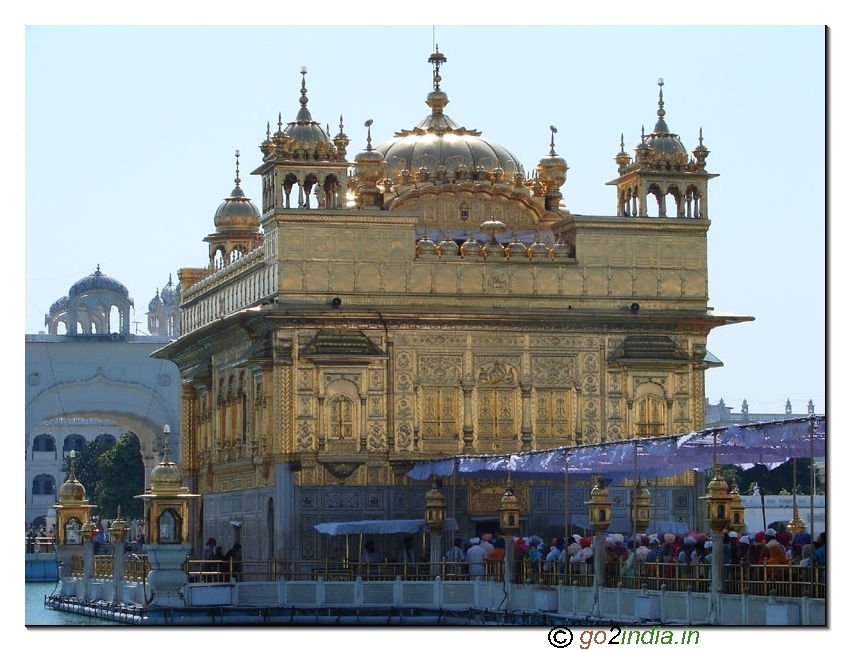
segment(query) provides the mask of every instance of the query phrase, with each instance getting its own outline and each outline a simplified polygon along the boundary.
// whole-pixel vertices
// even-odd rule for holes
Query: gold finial
[[[440,66],[447,61],[446,57],[441,53],[439,51],[439,46],[435,45],[435,52],[429,57],[428,62],[433,64],[434,69],[433,76],[434,90],[440,90],[440,84],[441,78],[439,72]]]
[[[550,156],[555,156],[556,154],[554,147],[554,134],[558,132],[555,126],[550,125],[551,136],[550,145]]]
[[[302,66],[300,72],[302,75],[301,98],[299,100],[302,106],[306,106],[308,102],[308,98],[306,96],[307,92],[306,85],[306,78],[307,70],[306,66]]]
[[[663,96],[663,88],[664,82],[663,78],[658,78],[659,94],[659,108],[657,112],[658,117],[663,119],[665,115]]]
[[[366,151],[372,151],[371,140],[371,126],[373,123],[373,119],[368,119],[364,124],[365,127],[367,127],[367,146]]]
[[[164,439],[163,448],[163,457],[162,464],[167,464],[172,462],[170,456],[170,446],[169,441],[170,431],[170,427],[167,423],[163,427],[163,435]]]
[[[240,183],[239,168],[239,163],[240,151],[236,149],[235,153],[236,161],[236,173],[235,184],[238,186]]]
[[[75,461],[76,451],[72,449],[69,454],[70,458],[69,465],[70,463],[70,468],[68,482],[77,480],[75,474]]]
[[[621,135],[621,140],[620,145],[621,149],[621,153],[625,153],[624,148],[624,137],[622,132]]]

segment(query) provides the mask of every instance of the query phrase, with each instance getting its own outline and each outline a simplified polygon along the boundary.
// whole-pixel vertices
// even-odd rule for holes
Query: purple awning
[[[732,426],[657,438],[639,439],[504,455],[480,456],[458,456],[442,460],[417,463],[407,474],[413,479],[426,480],[433,476],[467,476],[475,478],[494,478],[510,476],[518,480],[542,479],[563,480],[565,475],[585,476],[600,473],[612,479],[632,478],[637,465],[637,474],[643,479],[671,476],[690,470],[703,470],[711,468],[715,462],[747,467],[760,463],[772,468],[793,458],[825,456],[826,416],[812,416],[797,419]]]

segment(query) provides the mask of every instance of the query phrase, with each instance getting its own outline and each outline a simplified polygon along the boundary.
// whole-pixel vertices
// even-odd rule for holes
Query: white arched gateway
[[[66,479],[61,470],[64,456],[102,435],[116,438],[129,429],[139,438],[145,467],[145,485],[149,484],[150,473],[160,460],[163,426],[168,424],[173,432],[180,432],[178,370],[172,362],[151,357],[152,353],[168,342],[169,337],[131,334],[128,325],[132,302],[124,285],[102,274],[98,266],[96,273],[75,283],[67,298],[56,301],[45,319],[50,333],[27,334],[25,340],[25,365],[26,399],[24,423],[26,459],[25,472],[25,510],[27,523],[49,512],[56,499],[55,489]],[[108,311],[100,308],[108,304],[121,315],[119,327],[110,327],[106,320]],[[102,313],[103,318],[91,327],[75,327],[93,313]],[[180,458],[180,436],[173,436],[171,443],[172,458]],[[84,315],[71,309],[72,298],[85,299]]]

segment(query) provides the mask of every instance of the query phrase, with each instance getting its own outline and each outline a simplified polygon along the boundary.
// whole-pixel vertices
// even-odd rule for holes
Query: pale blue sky
[[[391,138],[395,130],[414,127],[428,112],[424,99],[432,84],[429,57],[435,41],[447,58],[441,86],[450,99],[446,114],[512,151],[529,172],[549,149],[549,125],[557,126],[556,149],[571,167],[563,191],[568,209],[579,214],[613,214],[616,190],[604,183],[615,178],[621,132],[630,154],[639,142],[642,125],[650,132],[656,120],[659,76],[664,78],[666,121],[690,151],[697,145],[700,127],[709,150],[708,171],[721,175],[710,183],[709,302],[715,310],[755,316],[756,321],[713,330],[707,346],[726,366],[707,373],[706,394],[714,404],[721,397],[737,411],[745,398],[752,412],[781,412],[788,397],[797,413],[812,399],[819,413],[826,409],[825,129],[826,39],[823,26],[550,26],[422,26],[137,27],[103,26],[29,26],[25,33],[26,205],[25,332],[40,332],[50,304],[96,268],[125,284],[135,302],[134,320],[145,330],[147,303],[180,267],[206,265],[205,236],[214,231],[213,213],[234,186],[234,150],[240,150],[240,173],[245,194],[260,203],[259,181],[249,173],[260,164],[267,122],[292,121],[297,113],[302,64],[307,67],[308,104],[314,119],[337,131],[341,114],[351,142],[349,159],[365,146],[364,120],[373,119],[373,145]]]

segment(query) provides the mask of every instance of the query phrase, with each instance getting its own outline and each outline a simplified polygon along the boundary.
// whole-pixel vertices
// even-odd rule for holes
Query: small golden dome
[[[480,243],[471,236],[460,246],[460,255],[465,258],[471,256],[478,256],[482,254],[482,248]]]
[[[183,479],[182,474],[178,466],[170,459],[170,449],[168,437],[170,433],[170,429],[167,425],[164,428],[164,446],[163,459],[151,472],[151,492],[155,494],[160,493],[170,493],[181,491]]]
[[[360,183],[372,189],[385,178],[384,169],[384,155],[372,147],[371,142],[371,126],[373,122],[370,118],[364,124],[367,128],[367,148],[356,155],[354,160],[355,166],[355,175],[359,183]]]
[[[504,246],[495,239],[494,235],[484,246],[481,253],[486,257],[494,256],[499,257],[504,257],[506,254]]]
[[[554,146],[554,134],[558,131],[554,126],[550,126],[551,133],[550,150],[548,155],[540,159],[537,165],[537,173],[540,180],[545,186],[548,192],[561,187],[565,183],[567,176],[568,166],[565,159],[556,154]]]
[[[77,479],[75,473],[75,466],[74,459],[75,453],[73,450],[70,455],[70,466],[68,479],[59,487],[58,496],[60,502],[79,502],[86,501],[87,495],[86,489]]]
[[[719,467],[716,466],[712,480],[707,484],[707,492],[712,496],[716,495],[724,497],[728,495],[728,484],[721,476]]]
[[[182,474],[176,464],[172,462],[165,462],[163,461],[151,471],[151,491],[154,493],[173,491],[182,487]]]
[[[58,493],[60,503],[61,502],[78,502],[85,501],[87,497],[86,491],[83,485],[74,477],[72,473],[68,480],[60,486]]]
[[[506,245],[505,250],[506,257],[513,259],[520,259],[527,258],[528,248],[525,244],[521,242],[515,233],[514,239],[510,243]]]
[[[549,246],[541,240],[538,231],[535,241],[528,248],[528,257],[533,259],[542,258],[546,258],[551,256],[551,250]]]
[[[439,242],[438,246],[439,252],[441,257],[446,256],[457,256],[460,252],[460,247],[454,240],[449,237],[448,233],[446,233],[443,239]]]
[[[416,246],[416,257],[439,255],[439,250],[437,244],[428,237],[427,231],[426,231],[423,238],[417,241]]]
[[[231,193],[218,208],[213,219],[217,233],[238,232],[250,231],[255,232],[259,231],[260,225],[260,213],[258,209],[245,195],[240,186],[239,167],[239,150],[237,154],[235,186]]]
[[[552,255],[557,258],[570,258],[570,246],[564,241],[559,239],[556,243],[552,249]]]

